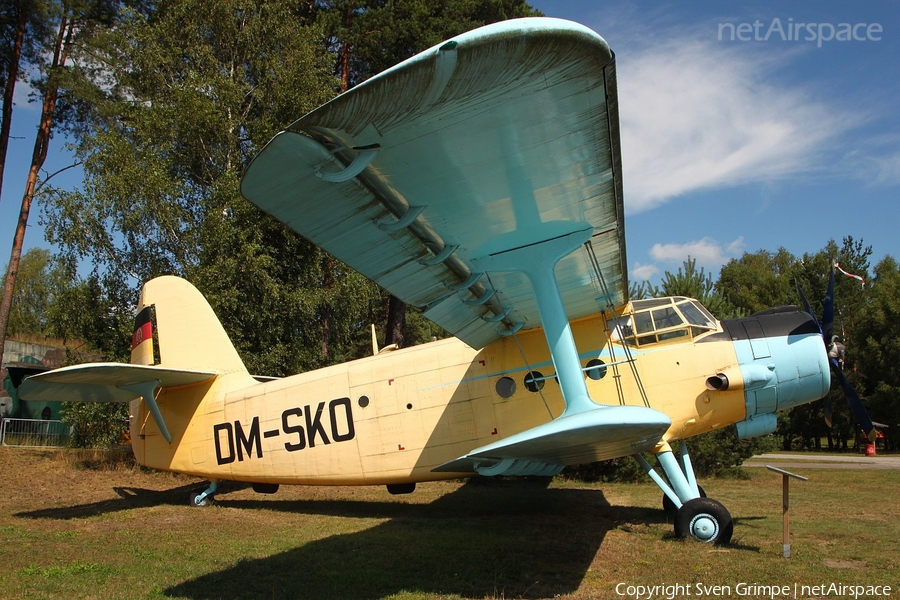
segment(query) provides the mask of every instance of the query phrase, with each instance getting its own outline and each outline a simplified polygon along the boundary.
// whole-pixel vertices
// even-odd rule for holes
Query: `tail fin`
[[[189,282],[176,277],[166,276],[149,281],[144,285],[132,340],[131,364],[111,363],[95,363],[61,368],[27,378],[18,389],[20,398],[31,400],[47,399],[92,402],[129,402],[139,397],[143,399],[163,438],[170,444],[173,440],[156,399],[156,391],[161,388],[180,387],[214,380],[230,374],[230,390],[254,383],[227,335],[204,297]],[[154,352],[154,338],[159,342],[158,361]],[[158,331],[153,331],[154,315]]]
[[[164,276],[148,281],[143,288],[132,343],[132,364],[154,364],[153,339],[158,340],[158,365],[164,367],[174,369],[213,371],[221,374],[247,371],[242,361],[221,324],[206,300],[194,286],[185,280],[174,276]],[[157,329],[155,336],[150,324],[154,315]]]

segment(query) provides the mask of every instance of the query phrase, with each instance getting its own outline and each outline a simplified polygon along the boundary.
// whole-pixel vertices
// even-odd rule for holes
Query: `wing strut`
[[[142,397],[155,421],[162,435],[167,442],[171,443],[172,439],[155,398],[156,392],[160,385],[160,381],[155,379],[153,380],[135,384],[118,386],[119,388],[136,394]]]
[[[601,304],[604,327],[608,336],[611,334],[607,314],[611,312],[615,318],[615,307],[612,301],[612,296],[607,285],[591,242],[588,241],[585,246],[602,291],[602,296],[596,299]],[[623,362],[628,363],[645,407],[651,408],[640,374],[637,370],[635,361],[628,344],[621,344],[626,358]],[[610,357],[614,360],[610,365],[613,369],[616,376],[617,390],[621,406],[625,404],[624,396],[618,369],[619,361],[616,360],[615,351],[615,344],[609,344]]]
[[[562,417],[598,408],[589,396],[574,339],[560,294],[554,272],[557,262],[577,249],[592,237],[593,229],[589,227],[562,236],[486,256],[473,261],[479,270],[508,272],[515,271],[524,273],[529,279],[534,290],[536,303],[566,405]]]

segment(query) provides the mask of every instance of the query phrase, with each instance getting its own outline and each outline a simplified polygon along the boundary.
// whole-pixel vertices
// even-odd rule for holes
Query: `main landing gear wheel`
[[[214,498],[210,495],[203,496],[202,493],[195,492],[190,494],[189,499],[189,505],[197,507],[204,507],[212,505],[214,502]]]
[[[667,494],[663,493],[662,502],[663,509],[666,513],[674,518],[676,515],[678,510],[674,503]],[[700,486],[698,486],[698,490],[701,498],[706,498],[707,495],[704,489]]]
[[[733,532],[733,520],[726,508],[720,502],[707,498],[697,498],[685,502],[677,512],[675,522],[675,534],[679,537],[689,537],[697,541],[719,545],[725,545],[730,542]]]

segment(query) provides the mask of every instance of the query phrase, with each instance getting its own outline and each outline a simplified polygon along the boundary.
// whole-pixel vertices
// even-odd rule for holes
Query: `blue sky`
[[[592,28],[607,40],[617,57],[629,268],[631,278],[657,280],[661,270],[675,271],[689,254],[712,273],[731,258],[762,249],[774,251],[782,246],[797,256],[822,249],[828,240],[850,235],[873,247],[873,265],[886,254],[900,259],[900,3],[894,1],[848,2],[598,2],[586,0],[537,0],[532,4],[549,16],[572,19]]]
[[[675,271],[689,255],[714,275],[722,264],[747,252],[785,248],[797,256],[822,249],[828,240],[850,235],[874,247],[873,265],[886,254],[900,258],[900,39],[900,5],[897,1],[788,3],[771,1],[736,3],[704,1],[668,3],[579,0],[536,0],[531,3],[549,16],[572,19],[592,28],[607,40],[617,56],[629,269],[631,279],[657,281],[664,270]],[[7,261],[31,152],[39,107],[25,102],[24,91],[15,109],[12,139],[0,203],[0,264]],[[70,163],[60,138],[55,138],[45,170],[50,173]],[[25,247],[45,246],[37,205],[32,212]],[[53,181],[57,185],[78,185],[76,170]]]

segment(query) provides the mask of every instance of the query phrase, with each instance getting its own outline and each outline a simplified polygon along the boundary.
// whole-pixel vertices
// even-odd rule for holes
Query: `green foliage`
[[[120,298],[109,298],[96,275],[90,275],[85,279],[75,282],[64,288],[56,295],[55,302],[47,309],[48,332],[50,336],[62,339],[66,344],[68,364],[76,364],[96,360],[95,354],[99,354],[107,361],[129,362],[130,354],[130,338],[133,328],[132,303]]]
[[[739,259],[733,259],[722,267],[716,287],[723,299],[744,314],[751,314],[772,307],[799,303],[795,287],[797,264],[796,258],[782,247],[774,253],[761,250],[755,253],[746,253]]]
[[[43,60],[42,53],[52,36],[51,17],[55,3],[42,0],[11,0],[0,4],[0,89],[6,88],[11,77],[15,81],[25,80],[29,71],[28,67]],[[24,30],[20,40],[21,48],[19,57],[15,57],[18,26],[24,21]]]
[[[452,336],[448,332],[425,317],[420,309],[413,307],[407,312],[407,335],[408,339],[412,340],[412,344],[424,343],[440,339],[444,339]]]
[[[73,136],[86,173],[83,186],[75,192],[44,187],[44,222],[49,240],[61,249],[60,287],[42,266],[28,297],[47,298],[20,326],[68,339],[77,338],[112,359],[127,360],[132,312],[140,284],[163,273],[187,276],[206,295],[251,371],[281,376],[369,354],[369,323],[383,324],[388,297],[369,282],[249,204],[239,193],[239,177],[253,156],[272,135],[335,94],[445,38],[489,22],[538,13],[522,0],[457,0],[389,2],[384,0],[319,0],[306,3],[168,0],[149,4],[93,2],[78,5],[81,27],[68,69],[62,74],[59,116]],[[778,305],[799,303],[795,285],[801,285],[818,313],[831,261],[838,259],[847,270],[867,277],[871,249],[847,237],[799,260],[783,249],[746,255],[725,265],[717,282],[690,258],[676,273],[665,273],[660,287],[632,286],[631,296],[682,295],[699,299],[719,318],[735,317]],[[836,329],[848,345],[847,375],[870,402],[876,420],[896,424],[898,382],[893,375],[898,358],[896,262],[880,263],[874,283],[864,290],[853,280],[838,276]],[[737,445],[728,431],[691,441],[712,463],[698,465],[698,472],[726,472],[751,445]],[[780,432],[788,443],[814,444],[823,435],[820,403],[798,408],[783,420]],[[407,320],[407,343],[444,336],[413,310]],[[853,428],[840,391],[835,391],[835,437],[839,444],[852,438]],[[70,265],[89,260],[95,272],[76,283]],[[625,460],[615,468],[633,474],[635,465]],[[118,416],[85,412],[99,419]]]
[[[787,295],[781,297],[781,304],[797,304],[801,302],[797,287],[803,290],[817,318],[821,318],[824,310],[823,304],[829,276],[834,262],[839,262],[845,270],[868,278],[868,258],[872,252],[871,248],[849,236],[844,238],[840,247],[831,239],[822,250],[814,254],[806,254],[800,259],[784,267],[784,272],[790,274],[795,289],[782,291]],[[850,411],[843,392],[833,377],[831,392],[833,412],[833,426],[829,429],[824,422],[824,402],[818,402],[799,406],[780,416],[778,433],[783,437],[782,448],[820,449],[822,438],[827,440],[828,448],[846,448],[856,440],[857,424]],[[847,348],[844,372],[851,384],[864,396],[866,391],[856,373],[860,355],[857,329],[861,312],[866,303],[867,292],[856,279],[845,277],[839,271],[836,275],[834,297],[834,333],[842,338]]]
[[[897,367],[900,362],[900,266],[894,258],[887,256],[875,266],[875,278],[866,281],[869,300],[862,309],[856,334],[857,373],[861,387],[866,393],[866,400],[873,420],[889,426],[884,430],[886,446],[894,450],[900,449],[900,371]]]
[[[699,300],[713,315],[720,319],[733,318],[740,315],[727,300],[718,292],[710,274],[704,272],[704,268],[696,269],[696,260],[689,257],[674,275],[667,270],[664,274],[660,293],[654,295],[660,296],[685,296]]]
[[[334,71],[340,82],[340,90],[345,91],[374,75],[448,38],[483,25],[510,18],[542,15],[521,0],[443,0],[439,1],[407,0],[400,2],[386,2],[382,0],[320,0],[310,4],[311,11],[326,34],[327,46],[336,56]],[[395,343],[402,346],[408,346],[446,335],[440,328],[422,327],[424,323],[413,308],[409,308],[399,299],[384,295],[384,335],[379,336],[387,344]]]
[[[128,405],[123,403],[75,402],[66,402],[61,410],[61,419],[73,427],[73,431],[69,441],[70,446],[81,448],[111,448],[117,445],[128,429]]]
[[[335,94],[328,57],[320,54],[321,34],[317,28],[305,25],[296,3],[272,2],[249,6],[239,2],[204,3],[190,0],[156,3],[149,12],[129,11],[119,25],[97,38],[106,73],[104,96],[83,119],[77,152],[84,161],[85,181],[81,190],[51,194],[44,216],[49,239],[72,261],[87,259],[95,266],[93,281],[103,290],[101,295],[120,307],[132,305],[142,282],[165,273],[186,276],[207,296],[252,371],[275,375],[301,371],[343,356],[341,336],[349,325],[332,323],[335,339],[326,338],[318,322],[336,296],[351,310],[350,321],[365,323],[366,298],[378,291],[353,274],[333,276],[329,282],[306,269],[329,261],[317,250],[244,200],[239,193],[239,176],[254,154],[280,129]]]
[[[654,286],[647,281],[631,281],[629,289],[629,300],[637,300],[655,297],[661,295],[662,295],[658,287]]]
[[[376,74],[446,39],[486,24],[512,18],[542,15],[522,0],[407,0],[400,2],[381,0],[319,0],[315,3],[317,20],[326,32],[329,50],[336,54],[335,73],[342,81],[342,89],[348,89]]]
[[[709,432],[686,440],[690,454],[692,464],[697,476],[702,477],[745,477],[745,473],[739,468],[743,461],[755,455],[775,450],[779,443],[774,436],[764,436],[743,440],[738,439],[735,428],[728,427]]]
[[[847,235],[840,246],[830,239],[821,251],[797,258],[782,248],[773,253],[762,250],[731,261],[723,267],[716,287],[738,310],[751,314],[769,307],[802,303],[798,288],[803,291],[817,317],[821,318],[829,274],[834,263],[838,262],[847,271],[868,279],[869,258],[873,249]],[[866,324],[875,291],[874,286],[862,287],[859,282],[838,272],[835,281],[834,310],[834,333],[841,337],[848,350],[844,370],[848,379],[863,397],[877,390],[887,372],[865,369],[870,379],[860,378],[860,371],[869,360],[866,355],[870,350],[877,356],[876,348],[892,335],[890,325],[873,329]],[[827,439],[829,448],[846,448],[855,440],[857,427],[837,381],[832,382],[833,429],[824,424],[824,403],[806,404],[779,416],[779,431],[785,449],[796,448],[819,449],[822,438]],[[875,395],[869,404],[875,408],[883,397]],[[888,418],[890,411],[876,408],[876,412]]]
[[[245,202],[234,206],[231,218],[219,218],[207,225],[220,244],[230,246],[231,252],[224,252],[220,245],[201,249],[202,266],[187,270],[186,274],[208,298],[251,372],[269,375],[287,375],[358,357],[358,349],[371,347],[369,328],[381,306],[381,292],[376,286],[326,253],[290,231]]]
[[[56,304],[59,296],[70,283],[67,272],[62,265],[53,261],[49,249],[33,248],[24,254],[19,264],[19,269],[14,292],[7,331],[8,335],[27,334],[38,336],[52,335],[52,322],[48,317],[50,308]]]
[[[663,275],[661,285],[655,286],[646,281],[632,282],[629,292],[629,299],[634,300],[649,298],[671,296],[684,296],[698,300],[715,316],[721,319],[734,318],[742,315],[742,311],[738,309],[724,296],[719,291],[719,287],[713,280],[711,274],[705,272],[704,268],[696,269],[696,259],[689,257],[675,274],[667,270]]]
[[[612,482],[635,483],[647,481],[647,476],[642,466],[632,455],[619,458],[580,465],[566,467],[561,474],[564,479],[581,481],[590,483],[599,482]]]

